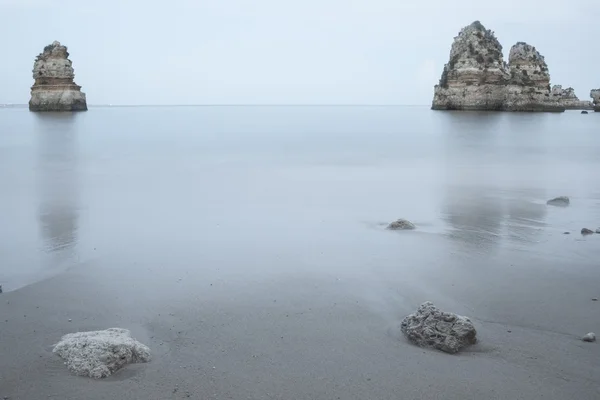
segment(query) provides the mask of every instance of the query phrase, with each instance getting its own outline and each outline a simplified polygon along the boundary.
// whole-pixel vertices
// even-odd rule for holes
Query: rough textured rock
[[[69,54],[66,47],[56,41],[45,47],[42,53],[38,55],[34,64],[33,72],[34,84],[31,89],[31,97],[28,108],[32,111],[83,111],[87,110],[87,106],[85,93],[81,92],[81,87],[74,83],[74,71],[72,66],[72,62],[68,59]]]
[[[127,364],[145,362],[150,361],[150,351],[148,347],[134,340],[127,329],[111,328],[106,330],[74,333],[63,336],[59,343],[55,345],[53,352],[63,358],[70,371],[77,375],[86,376],[97,379],[107,377]]]
[[[430,302],[424,302],[415,313],[409,315],[402,320],[401,325],[401,329],[410,341],[422,347],[431,347],[449,353],[456,353],[462,348],[476,343],[476,329],[472,323],[468,318],[451,313],[443,312],[437,308]]]
[[[492,31],[486,29],[478,20],[462,29],[452,45],[449,62],[445,65],[439,84],[435,86],[432,109],[443,110],[482,110],[505,111],[565,111],[563,107],[550,94],[548,69],[544,59],[535,48],[521,41],[511,48],[508,64],[503,61],[502,47]]]
[[[593,104],[589,101],[581,101],[576,95],[574,89],[570,87],[564,90],[561,85],[554,85],[552,88],[552,95],[553,99],[557,100],[565,109],[580,110],[588,110],[593,109]]]
[[[590,229],[586,228],[582,228],[581,233],[583,235],[587,235],[592,234],[595,232]]]
[[[590,96],[593,100],[593,107],[594,111],[599,112],[600,112],[600,89],[594,89],[590,91]]]
[[[570,200],[569,197],[565,196],[561,196],[554,198],[547,201],[547,205],[558,206],[566,207],[570,204]]]
[[[592,342],[596,341],[596,335],[592,332],[591,332],[583,336],[582,340],[586,342]]]
[[[415,225],[409,221],[404,219],[399,219],[387,225],[387,229],[392,230],[410,230],[415,229]]]

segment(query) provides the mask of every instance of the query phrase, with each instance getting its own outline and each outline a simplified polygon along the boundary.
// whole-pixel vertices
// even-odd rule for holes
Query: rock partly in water
[[[592,98],[593,106],[594,111],[599,112],[600,112],[600,89],[592,89],[590,93],[590,97]]]
[[[589,332],[591,333],[588,333],[584,336],[582,338],[583,341],[588,342],[592,342],[596,341],[596,336],[593,332]]]
[[[399,219],[387,225],[387,229],[392,230],[411,230],[416,228],[414,224],[407,220],[403,219]]]
[[[548,69],[543,57],[533,46],[520,42],[511,48],[508,65],[503,59],[502,47],[492,31],[485,28],[478,20],[461,30],[455,39],[451,49],[449,62],[445,65],[439,84],[435,86],[432,110],[480,110],[503,111],[544,111],[561,112],[565,109],[551,96]]]
[[[449,353],[455,353],[465,347],[476,343],[476,329],[472,323],[468,318],[451,313],[443,312],[437,308],[430,302],[424,302],[415,313],[409,315],[402,320],[401,325],[401,330],[407,337],[412,342],[422,347],[431,347]]]
[[[127,364],[146,362],[150,361],[150,349],[132,338],[128,330],[119,328],[112,328],[101,331],[80,332],[65,335],[58,344],[54,346],[53,352],[60,356],[65,362],[70,371],[79,376],[86,376],[97,379],[107,377]]]
[[[595,232],[599,234],[600,234],[600,228],[597,228]]]
[[[594,233],[594,231],[591,231],[593,230],[587,228],[583,228],[581,231],[581,234],[584,235],[589,235]]]
[[[582,111],[581,110],[581,114],[588,114],[588,111],[584,111],[586,110]]]
[[[558,206],[567,207],[570,203],[570,201],[569,197],[565,196],[561,196],[547,201],[547,205]]]
[[[565,109],[570,110],[589,110],[593,109],[593,104],[589,101],[581,101],[576,95],[574,89],[570,87],[564,90],[561,85],[554,85],[552,88],[552,95],[553,99],[557,100]],[[584,111],[583,114],[587,114],[587,111]]]
[[[66,47],[55,41],[50,45],[46,46],[41,54],[38,55],[34,64],[33,72],[34,84],[31,89],[31,98],[29,104],[30,111],[83,111],[87,110],[87,106],[85,93],[81,92],[81,86],[74,84],[74,71],[72,66],[72,62],[68,59],[69,54]]]

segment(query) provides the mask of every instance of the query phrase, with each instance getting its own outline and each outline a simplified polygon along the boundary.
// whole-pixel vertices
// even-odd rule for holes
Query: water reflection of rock
[[[39,204],[38,220],[46,251],[58,257],[57,261],[71,257],[77,240],[78,210],[78,180],[77,147],[75,129],[75,115],[69,114],[45,113],[36,115],[37,122],[38,163],[37,167]]]
[[[500,245],[506,240],[516,243],[533,243],[537,241],[545,225],[546,207],[544,203],[534,201],[537,197],[543,198],[543,193],[536,193],[531,191],[502,189],[483,185],[469,188],[455,186],[449,187],[443,210],[443,219],[450,225],[449,236],[464,244],[468,248],[474,248],[480,251],[488,251]]]

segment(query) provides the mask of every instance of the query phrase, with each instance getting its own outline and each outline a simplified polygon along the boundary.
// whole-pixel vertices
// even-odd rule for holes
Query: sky
[[[400,104],[408,105],[430,104],[436,84],[448,59],[452,41],[461,28],[477,20],[495,32],[503,46],[506,60],[511,46],[519,40],[536,46],[548,63],[553,84],[574,87],[580,99],[588,99],[590,88],[600,88],[600,52],[598,48],[600,9],[596,0],[507,0],[492,2],[480,0],[295,0],[111,0],[93,1],[71,0],[0,0],[0,35],[3,39],[3,56],[0,60],[0,103],[28,103],[33,63],[44,46],[56,40],[68,46],[76,76],[74,81],[82,86],[89,104]]]

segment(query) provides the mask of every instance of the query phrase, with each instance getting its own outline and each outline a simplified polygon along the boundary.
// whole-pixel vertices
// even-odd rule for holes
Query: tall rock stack
[[[592,102],[588,101],[583,101],[578,98],[575,93],[574,89],[570,87],[564,90],[561,85],[554,85],[552,88],[552,97],[557,100],[558,100],[561,105],[567,109],[576,110],[586,110],[593,109]]]
[[[507,65],[503,60],[502,47],[493,33],[485,28],[478,20],[463,28],[455,38],[451,49],[449,62],[445,65],[439,84],[435,86],[432,108],[440,110],[503,110],[505,95],[504,86],[508,81],[510,77],[507,71]]]
[[[31,89],[31,98],[29,104],[30,111],[87,111],[87,106],[85,93],[81,92],[81,86],[74,84],[74,71],[72,66],[72,62],[68,59],[69,54],[66,47],[55,41],[50,45],[46,46],[41,54],[38,55],[34,64],[33,72],[34,84]]]
[[[484,110],[507,111],[565,111],[563,107],[552,97],[550,92],[548,68],[543,58],[535,48],[525,43],[521,42],[512,47],[509,56],[509,64],[504,62],[501,45],[491,30],[487,30],[478,20],[466,27],[455,38],[451,49],[449,62],[445,65],[439,84],[435,86],[432,109],[441,110]]]
[[[595,112],[600,112],[600,89],[594,89],[590,91],[590,96],[593,100],[593,108]]]

